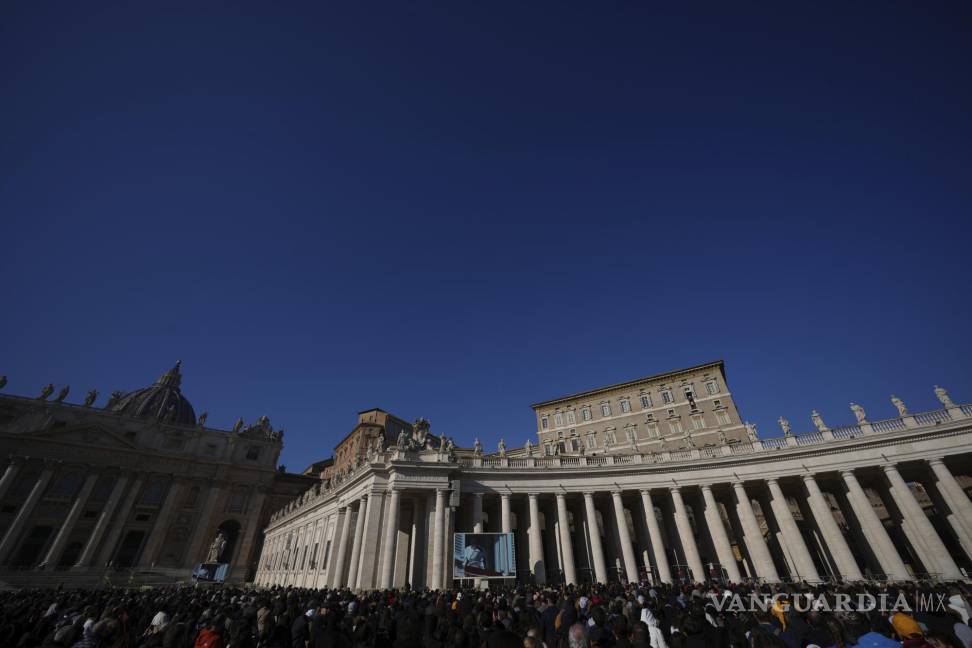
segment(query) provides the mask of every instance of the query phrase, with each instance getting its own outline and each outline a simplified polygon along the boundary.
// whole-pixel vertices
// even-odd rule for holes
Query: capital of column
[[[943,457],[938,456],[927,459],[927,461],[931,466],[944,465]]]
[[[502,501],[509,501],[511,496],[509,493],[501,493],[500,496]]]
[[[703,484],[699,486],[703,493],[704,492],[711,492],[712,488],[710,484]]]
[[[10,455],[8,458],[10,464],[15,465],[21,465],[27,461],[29,457],[17,455]]]
[[[887,475],[894,474],[899,474],[895,463],[891,462],[886,464],[882,465],[882,469]]]
[[[558,502],[561,501],[565,501],[566,494],[561,492],[560,493],[556,493],[555,496]]]
[[[840,471],[841,476],[846,479],[851,478],[856,480],[856,475],[852,469],[845,469]]]
[[[537,499],[539,495],[539,493],[533,492],[527,494],[529,499],[532,501]]]
[[[650,489],[644,488],[646,489],[639,489],[639,493],[643,496],[646,495],[650,495]]]
[[[610,492],[613,498],[614,497],[619,497],[622,495],[622,491],[618,489],[612,489]]]
[[[673,493],[680,493],[681,487],[677,485],[669,487],[670,492]]]

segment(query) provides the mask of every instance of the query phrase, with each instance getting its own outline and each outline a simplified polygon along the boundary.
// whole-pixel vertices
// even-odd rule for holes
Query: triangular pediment
[[[46,440],[106,448],[133,449],[137,447],[133,442],[117,432],[95,424],[80,424],[82,425],[69,426],[61,428],[52,428],[36,434],[35,436]]]

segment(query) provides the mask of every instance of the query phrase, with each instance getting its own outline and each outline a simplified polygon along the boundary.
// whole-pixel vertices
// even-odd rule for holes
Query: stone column
[[[808,501],[813,515],[822,537],[828,545],[840,576],[846,580],[863,580],[863,575],[831,511],[830,507],[819,488],[813,476],[808,474],[802,476],[808,493]]]
[[[593,493],[589,492],[583,494],[585,505],[585,514],[592,554],[594,561],[595,578],[598,583],[607,583],[608,575],[605,558],[593,501]]]
[[[444,549],[443,545],[444,539],[446,497],[447,493],[445,489],[436,489],[436,496],[433,530],[432,538],[433,542],[433,551],[432,580],[430,589],[442,589],[444,569]]]
[[[559,527],[560,527],[561,551],[563,555],[563,565],[566,584],[575,585],[577,581],[572,543],[570,532],[569,515],[567,509],[565,495],[561,493],[556,495]]]
[[[358,500],[358,510],[356,523],[354,528],[347,584],[352,589],[357,588],[357,579],[362,546],[364,542],[363,534],[366,515],[368,496],[366,495]]]
[[[173,518],[179,506],[182,492],[182,484],[177,479],[173,478],[164,501],[160,509],[145,547],[137,563],[139,568],[152,567],[155,563],[159,552],[171,526]]]
[[[538,502],[538,493],[528,493],[530,522],[529,533],[529,553],[530,567],[537,584],[544,584],[546,580],[545,575],[545,567],[543,559],[543,553]]]
[[[450,493],[447,493],[447,500],[444,512],[444,524],[443,553],[443,581],[442,586],[445,590],[451,588],[453,584],[453,532],[455,520],[454,510],[449,504]]]
[[[929,559],[933,561],[938,568],[941,578],[948,580],[962,580],[964,576],[950,554],[920,505],[894,464],[889,464],[882,467],[897,495],[896,499],[902,513],[910,522],[930,551]]]
[[[64,520],[54,540],[43,561],[39,564],[39,569],[48,569],[55,566],[73,530],[77,520],[81,514],[89,496],[99,477],[98,473],[90,473],[86,478],[67,516]]]
[[[0,543],[0,564],[6,563],[33,510],[45,491],[54,473],[55,461],[45,461],[45,467],[24,502],[20,507],[14,519]]]
[[[0,501],[4,498],[11,485],[15,482],[18,475],[25,460],[23,457],[15,456],[11,456],[10,461],[5,470],[3,475],[0,479]]]
[[[679,487],[672,487],[670,490],[674,508],[676,527],[688,565],[692,572],[694,582],[702,582],[706,580],[706,575],[692,530],[690,521],[681,494]]]
[[[254,489],[246,504],[246,511],[256,511],[249,524],[241,530],[241,539],[238,549],[233,549],[236,553],[235,560],[233,556],[224,556],[223,561],[228,562],[234,562],[228,577],[232,576],[234,571],[242,568],[244,572],[243,577],[249,579],[249,570],[252,564],[251,553],[256,533],[264,530],[258,526],[258,517],[263,508],[263,504],[270,491],[270,487],[260,483]]]
[[[125,527],[129,514],[133,507],[141,491],[144,481],[142,477],[137,477],[130,488],[128,493],[118,510],[115,522],[109,526],[108,534],[102,548],[100,558],[96,565],[98,567],[106,565],[113,560],[113,554],[120,537]]]
[[[385,517],[385,531],[382,543],[382,557],[381,578],[379,587],[384,590],[391,589],[393,584],[395,553],[399,522],[400,490],[392,487],[388,512]]]
[[[714,544],[718,559],[727,572],[729,580],[737,583],[741,581],[742,577],[734,554],[716,501],[710,486],[706,484],[701,486],[705,508],[704,512],[705,520]]]
[[[368,498],[365,513],[366,517],[363,530],[361,553],[358,569],[357,588],[367,590],[377,588],[380,578],[380,559],[379,546],[381,538],[382,518],[387,499],[384,492],[372,492]]]
[[[911,577],[897,550],[852,471],[846,470],[841,473],[848,490],[848,499],[859,524],[861,524],[865,537],[869,539],[873,550],[882,568],[889,579],[896,580],[910,580]]]
[[[339,515],[344,515],[342,520],[339,516],[340,536],[337,551],[335,555],[334,568],[334,573],[329,578],[331,588],[339,588],[345,585],[344,574],[347,561],[347,550],[349,537],[351,534],[351,514],[350,507],[346,505],[339,508]]]
[[[77,561],[71,569],[76,570],[88,567],[91,563],[103,535],[121,497],[130,476],[129,471],[119,475],[105,504],[97,519],[90,535]]]
[[[972,558],[972,504],[962,488],[944,463],[942,458],[933,458],[928,462],[934,474],[939,493],[952,513],[946,517],[955,531],[966,553]]]
[[[767,480],[771,496],[771,508],[782,533],[785,542],[796,564],[800,579],[812,582],[820,580],[815,564],[790,510],[789,506],[776,478],[772,478]]]
[[[614,512],[618,530],[627,582],[635,583],[639,583],[637,566],[625,515],[620,491],[611,491]]]
[[[663,537],[659,526],[650,492],[649,490],[641,490],[640,492],[646,520],[646,524],[648,531],[659,579],[663,583],[672,583],[672,578],[670,568],[664,547]]]
[[[752,509],[752,505],[744,486],[739,480],[732,483],[737,502],[737,513],[742,524],[746,546],[753,563],[753,568],[758,576],[769,582],[779,582],[779,576]]]
[[[482,493],[472,493],[472,524],[474,533],[482,533],[483,529],[482,517],[483,515],[483,497]]]
[[[501,518],[502,532],[507,533],[512,532],[512,524],[510,500],[510,494],[501,494]]]
[[[213,511],[217,502],[223,494],[227,485],[225,481],[213,481],[207,491],[202,508],[199,514],[197,523],[187,555],[190,562],[194,567],[196,563],[202,562],[207,557],[204,553],[203,548],[208,549],[206,542],[213,540],[209,535],[210,522],[213,516]]]

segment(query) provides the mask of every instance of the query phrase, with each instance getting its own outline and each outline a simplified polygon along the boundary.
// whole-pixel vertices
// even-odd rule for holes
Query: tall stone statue
[[[208,418],[208,412],[202,412],[204,413],[200,414],[197,420],[198,424],[200,427],[204,427],[206,422]]]
[[[861,406],[855,403],[850,403],[850,408],[854,414],[856,418],[858,424],[862,424],[867,422],[866,417],[865,411]]]
[[[210,546],[207,556],[206,563],[219,563],[227,543],[224,533],[219,531]]]
[[[55,402],[62,403],[70,391],[70,385],[65,385],[67,386],[62,387],[55,399]]]
[[[0,389],[1,389],[6,386],[7,382],[7,377],[6,375],[2,375],[1,377],[0,375]]]
[[[955,407],[955,404],[950,397],[945,389],[935,384],[934,388],[934,392],[936,396],[943,405],[944,407],[949,408]]]
[[[477,436],[474,443],[474,456],[482,456],[483,452],[483,448],[480,441]]]
[[[813,423],[816,428],[819,432],[825,432],[829,429],[826,425],[822,419],[821,415],[816,410],[812,410],[811,417]]]
[[[530,440],[531,439],[527,439],[525,445],[525,447],[526,453],[528,457],[532,457],[533,455],[533,446]]]
[[[747,436],[750,442],[754,442],[757,441],[758,437],[756,425],[746,421],[745,428],[746,426]]]
[[[241,432],[244,426],[244,421],[241,416],[234,424],[232,430],[233,433],[238,434]]]
[[[792,436],[791,426],[788,420],[782,416],[777,420],[785,436]]]
[[[84,407],[90,407],[94,403],[98,396],[99,392],[95,390],[88,391],[84,400]]]
[[[430,432],[430,423],[427,419],[420,417],[413,422],[413,434],[412,436],[418,449],[422,449],[426,447],[426,443]]]
[[[52,383],[50,383],[43,388],[38,398],[40,400],[45,400],[54,392],[54,387]]]
[[[124,393],[118,390],[114,390],[111,394],[104,408],[104,409],[109,410],[124,396]]]
[[[409,446],[409,439],[408,435],[404,429],[399,432],[397,439],[396,444],[397,449],[401,451],[407,450]]]
[[[890,398],[891,402],[896,408],[899,414],[899,416],[904,417],[910,415],[904,403],[901,399],[896,396],[892,394]]]
[[[506,446],[504,440],[501,438],[499,441],[498,448],[499,456],[502,457],[506,457]]]

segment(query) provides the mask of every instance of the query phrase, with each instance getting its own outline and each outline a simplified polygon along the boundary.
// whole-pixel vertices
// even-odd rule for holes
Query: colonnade
[[[892,462],[843,469],[742,479],[731,473],[725,481],[693,483],[688,479],[641,486],[634,477],[605,490],[577,486],[562,478],[555,493],[538,489],[489,489],[482,474],[463,482],[461,497],[444,488],[429,490],[382,485],[336,507],[313,532],[285,522],[270,530],[257,582],[368,589],[410,586],[452,587],[452,532],[513,532],[519,557],[518,579],[536,582],[639,581],[667,582],[708,579],[786,581],[938,578],[942,580],[963,579],[972,559],[972,501],[941,456],[900,466]],[[922,483],[932,497],[939,522],[937,528],[901,472]],[[334,550],[310,572],[302,555],[325,541]]]

